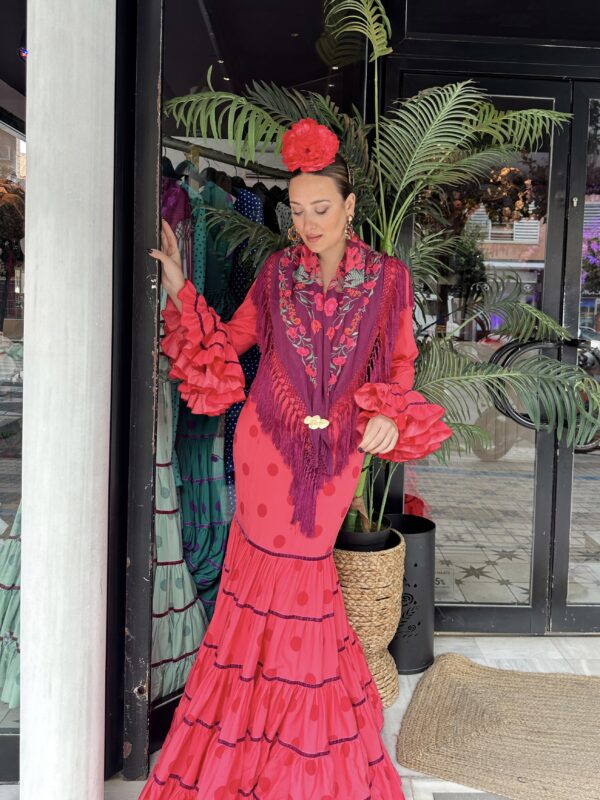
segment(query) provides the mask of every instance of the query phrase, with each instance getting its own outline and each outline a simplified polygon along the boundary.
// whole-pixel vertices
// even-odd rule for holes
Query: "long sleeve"
[[[394,449],[377,457],[399,462],[422,458],[438,449],[443,441],[451,436],[452,431],[442,420],[445,411],[441,406],[429,403],[421,394],[413,390],[415,363],[418,353],[413,331],[412,308],[408,307],[401,312],[393,353],[390,382],[366,383],[355,393],[354,398],[361,410],[358,416],[357,429],[362,436],[370,418],[382,414],[393,419],[399,429],[399,436]]]
[[[178,295],[182,305],[181,314],[170,298],[162,314],[165,324],[165,336],[162,341],[162,350],[171,360],[170,378],[180,381],[178,388],[182,397],[194,413],[218,416],[234,403],[245,399],[244,387],[245,379],[238,357],[256,343],[256,307],[252,299],[252,287],[229,322],[224,324],[214,309],[208,306],[203,296],[197,292],[192,282],[187,280]]]

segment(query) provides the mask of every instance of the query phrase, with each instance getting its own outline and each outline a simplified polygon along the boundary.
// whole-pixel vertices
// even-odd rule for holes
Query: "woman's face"
[[[354,214],[355,195],[351,194],[345,201],[342,197],[333,178],[309,173],[302,173],[289,180],[289,198],[293,222],[300,236],[310,250],[316,253],[322,253],[330,248],[339,246],[345,238],[345,233],[348,216]]]

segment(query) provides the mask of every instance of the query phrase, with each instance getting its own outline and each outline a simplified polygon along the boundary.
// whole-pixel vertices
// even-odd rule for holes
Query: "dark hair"
[[[318,175],[329,177],[333,179],[344,201],[355,190],[350,179],[350,172],[346,161],[339,153],[335,155],[335,160],[329,165],[318,171],[309,174]],[[299,168],[293,172],[291,178],[303,173]]]

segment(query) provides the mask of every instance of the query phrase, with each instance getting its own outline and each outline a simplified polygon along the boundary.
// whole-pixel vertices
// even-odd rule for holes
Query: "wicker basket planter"
[[[391,529],[387,548],[379,551],[351,551],[336,547],[333,552],[345,607],[350,624],[356,632],[360,640],[384,706],[389,707],[399,695],[399,681],[395,662],[388,650],[388,645],[396,632],[401,616],[405,547],[405,541],[400,533]]]

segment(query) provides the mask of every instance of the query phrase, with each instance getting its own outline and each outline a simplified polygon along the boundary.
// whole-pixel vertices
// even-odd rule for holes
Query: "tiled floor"
[[[478,663],[505,669],[544,672],[563,672],[600,675],[600,636],[536,637],[435,635],[434,655],[450,651],[460,653]],[[403,784],[406,800],[467,800],[466,795],[476,795],[478,800],[497,800],[497,796],[483,793],[471,788],[433,778],[397,765]],[[385,712],[384,741],[395,763],[395,740],[412,693],[422,674],[401,677],[401,691],[399,701]],[[125,782],[117,777],[105,784],[105,800],[137,800],[143,784]],[[0,800],[18,800],[18,786],[0,786]]]
[[[441,466],[432,455],[407,469],[407,491],[426,499],[432,519],[436,521],[436,603],[490,603],[510,605],[530,605],[533,532],[534,476],[535,454],[532,441],[520,441],[503,457],[495,461],[482,461],[474,455],[453,457],[448,465]],[[597,513],[596,497],[600,486],[600,449],[590,453],[575,455],[569,551],[568,603],[600,603],[600,518]]]

